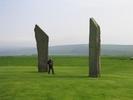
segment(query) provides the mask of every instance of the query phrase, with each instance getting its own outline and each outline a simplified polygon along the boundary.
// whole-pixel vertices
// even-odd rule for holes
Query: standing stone
[[[89,76],[92,77],[99,77],[100,75],[100,28],[96,21],[92,18],[90,18],[90,29],[89,44]]]
[[[34,28],[36,41],[37,45],[38,57],[38,72],[47,72],[47,68],[48,54],[48,44],[49,38],[47,34],[37,25],[35,25],[35,30]]]

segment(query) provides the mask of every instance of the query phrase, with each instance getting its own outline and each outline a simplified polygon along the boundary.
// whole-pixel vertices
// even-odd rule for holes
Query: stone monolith
[[[37,25],[35,25],[35,30],[34,28],[36,41],[38,56],[38,72],[47,72],[47,68],[48,54],[48,46],[49,38],[47,34]]]
[[[89,42],[89,76],[92,77],[99,77],[100,75],[100,28],[96,21],[95,22],[94,18],[90,18],[90,27]]]

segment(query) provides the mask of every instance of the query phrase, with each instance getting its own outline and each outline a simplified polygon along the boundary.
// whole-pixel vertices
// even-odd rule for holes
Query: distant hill
[[[31,47],[27,48],[29,47],[24,48],[26,47],[22,48],[18,48],[14,47],[16,48],[0,48],[0,56],[10,56],[23,55],[35,55],[36,53],[36,48]]]
[[[78,44],[76,45],[67,45],[53,46],[49,47],[49,54],[52,55],[86,55],[87,57],[88,53],[88,45],[86,44]],[[133,45],[102,45],[101,48],[102,48],[101,50],[101,54],[105,56],[133,56]],[[33,55],[37,54],[36,48],[32,48],[32,47],[30,48],[0,48],[0,56],[6,56],[21,55]]]
[[[70,45],[56,46],[50,47],[50,54],[55,55],[88,55],[88,50],[89,52],[88,48],[89,48],[87,44],[80,44],[76,45]],[[133,45],[102,45],[101,48],[101,55],[108,56],[133,56]]]

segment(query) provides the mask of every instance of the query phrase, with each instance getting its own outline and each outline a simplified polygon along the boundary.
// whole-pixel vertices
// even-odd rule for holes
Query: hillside
[[[78,44],[76,45],[69,45],[53,46],[49,47],[49,54],[52,55],[88,55],[88,45],[86,44]],[[101,55],[106,56],[133,56],[133,45],[102,45],[101,48]],[[30,47],[32,48],[1,48],[0,51],[0,56],[4,56],[17,55],[34,55],[38,52],[36,52],[36,48]]]

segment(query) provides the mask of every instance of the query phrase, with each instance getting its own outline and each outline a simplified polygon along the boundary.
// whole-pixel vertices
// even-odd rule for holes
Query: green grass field
[[[55,66],[54,65],[55,71],[55,75],[49,75],[46,73],[38,73],[37,70],[36,61],[36,57],[34,56],[19,56],[17,57],[0,57],[0,100],[133,100],[133,60],[129,60],[128,58],[124,57],[102,57],[101,62],[102,62],[101,73],[101,77],[99,78],[89,78],[88,75],[88,59],[89,58],[80,56],[81,57],[59,56],[55,56],[53,57]]]

